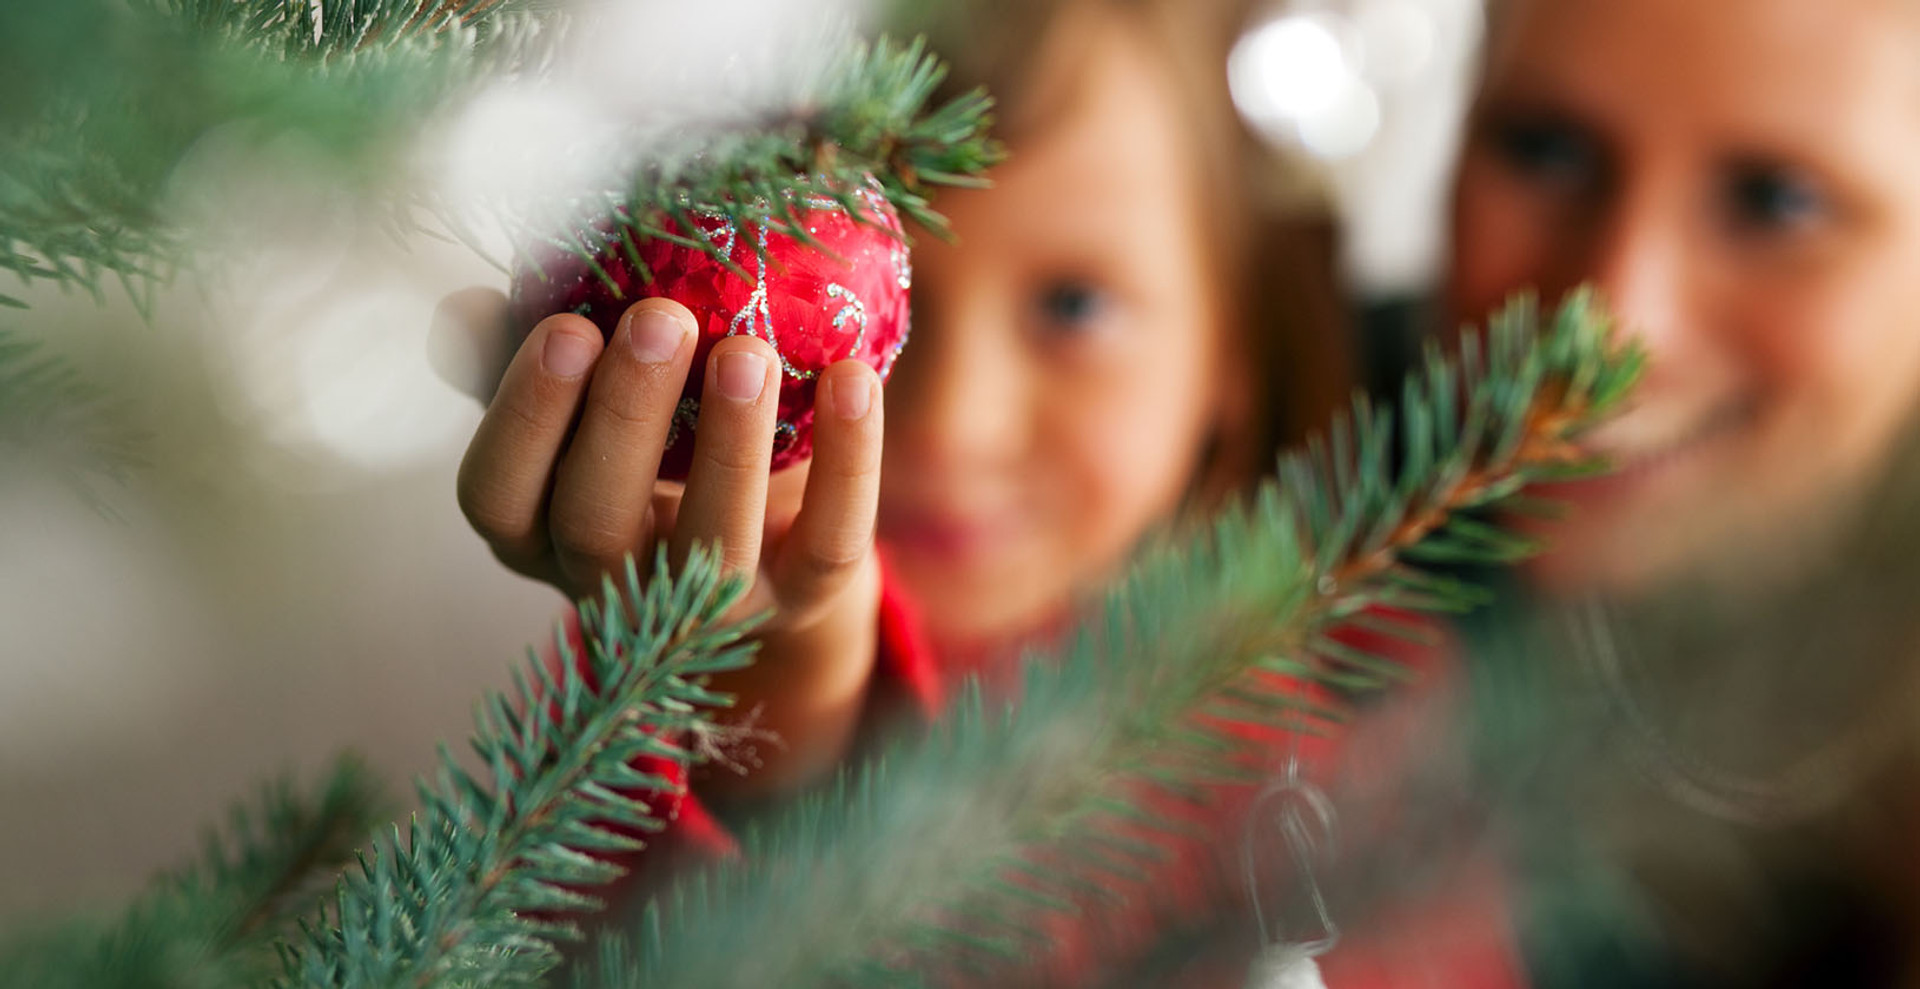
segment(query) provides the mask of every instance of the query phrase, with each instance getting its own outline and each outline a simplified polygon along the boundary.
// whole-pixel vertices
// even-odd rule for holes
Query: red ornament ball
[[[634,242],[635,252],[652,277],[650,282],[629,260],[625,240],[611,219],[596,231],[601,242],[593,259],[607,277],[603,278],[583,258],[557,250],[517,269],[512,280],[512,318],[523,339],[542,318],[567,311],[585,316],[610,340],[623,313],[635,300],[665,297],[689,307],[701,328],[697,351],[670,433],[659,477],[684,480],[690,467],[706,362],[713,344],[729,335],[748,334],[770,342],[779,355],[782,373],[771,469],[779,470],[810,457],[817,375],[830,364],[853,357],[865,361],[885,379],[909,337],[911,264],[898,214],[876,188],[867,185],[858,191],[859,216],[827,196],[808,199],[796,213],[813,246],[753,222],[735,222],[719,212],[695,210],[692,233],[669,227],[674,234],[705,239],[733,262],[745,277],[702,250],[659,237]]]

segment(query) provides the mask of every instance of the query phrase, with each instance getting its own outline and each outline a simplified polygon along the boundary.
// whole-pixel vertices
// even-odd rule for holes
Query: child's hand
[[[541,321],[508,364],[459,471],[458,496],[463,513],[503,563],[576,599],[598,594],[604,574],[621,574],[629,552],[645,567],[661,543],[677,562],[696,544],[721,546],[723,566],[754,580],[742,614],[775,609],[763,630],[758,664],[715,685],[740,697],[740,711],[759,711],[756,726],[776,733],[785,743],[752,778],[753,789],[794,782],[836,764],[854,728],[875,652],[880,577],[873,544],[881,454],[881,387],[874,370],[856,359],[835,364],[820,375],[811,464],[769,478],[780,364],[768,343],[746,335],[718,342],[708,362],[691,472],[684,486],[655,477],[694,352],[696,326],[692,313],[672,301],[649,298],[630,307],[610,343],[583,317],[564,313]],[[467,292],[443,305],[441,317],[474,324],[476,295]],[[495,335],[507,332],[503,315],[486,320]]]

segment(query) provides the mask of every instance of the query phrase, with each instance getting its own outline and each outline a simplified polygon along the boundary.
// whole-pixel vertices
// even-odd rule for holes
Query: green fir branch
[[[1019,704],[1000,709],[972,691],[928,737],[896,742],[884,759],[748,836],[743,859],[679,884],[650,908],[640,940],[603,939],[597,962],[575,973],[577,986],[937,985],[952,971],[996,972],[1039,950],[1040,920],[1097,898],[1151,896],[1152,869],[1181,822],[1150,809],[1156,795],[1201,800],[1212,783],[1248,779],[1256,768],[1239,726],[1311,732],[1342,715],[1299,700],[1298,685],[1314,679],[1356,689],[1381,687],[1398,674],[1387,660],[1339,644],[1327,631],[1380,606],[1431,612],[1471,608],[1480,594],[1420,560],[1510,562],[1533,547],[1476,519],[1532,482],[1593,468],[1575,441],[1623,400],[1641,365],[1638,351],[1613,345],[1607,319],[1577,296],[1544,329],[1533,303],[1517,303],[1449,358],[1434,350],[1393,417],[1362,403],[1317,446],[1284,462],[1278,479],[1188,547],[1152,553],[1060,656],[1029,661]],[[608,859],[663,823],[639,792],[670,796],[671,783],[635,768],[643,755],[684,763],[697,757],[678,741],[705,728],[701,710],[728,703],[702,686],[706,676],[750,662],[749,626],[724,623],[744,585],[720,575],[716,556],[697,552],[676,578],[660,562],[644,587],[630,560],[624,596],[608,581],[603,602],[582,604],[584,658],[560,635],[557,671],[534,657],[511,698],[494,693],[480,705],[474,747],[486,768],[470,774],[446,754],[404,839],[395,827],[281,948],[282,986],[491,986],[535,984],[553,969],[557,941],[579,935],[565,916],[599,905],[586,891],[621,873]],[[163,883],[115,924],[71,926],[0,950],[0,986],[249,985],[262,981],[259,947],[310,870],[338,859],[369,803],[347,772],[309,814],[292,806],[286,788],[271,789],[199,866]]]
[[[210,833],[200,862],[160,879],[121,916],[105,923],[80,921],[15,939],[0,949],[0,987],[10,989],[103,989],[114,986],[193,989],[259,986],[277,970],[274,941],[289,932],[294,907],[306,908],[305,896],[334,878],[388,810],[373,778],[356,759],[341,758],[313,797],[301,795],[287,778],[266,785],[252,803],[235,805],[226,831]]]
[[[43,468],[65,483],[93,508],[111,514],[99,483],[119,484],[143,462],[147,435],[134,424],[136,418],[125,404],[111,399],[68,360],[45,352],[44,344],[0,326],[0,462],[16,470],[25,464]]]
[[[170,183],[194,147],[216,132],[249,148],[296,137],[332,180],[371,189],[390,187],[398,148],[428,115],[500,72],[540,65],[544,49],[539,29],[547,22],[508,0],[20,0],[0,6],[0,85],[10,96],[0,114],[0,266],[24,286],[46,282],[101,297],[107,284],[120,284],[142,310],[188,258],[188,234],[166,212]],[[0,304],[21,306],[20,297],[0,293]]]
[[[467,221],[412,190],[393,191],[400,150],[426,119],[491,78],[540,74],[567,21],[558,4],[532,0],[27,0],[0,6],[0,80],[12,97],[0,115],[0,264],[23,288],[43,282],[103,297],[107,286],[120,285],[143,312],[192,255],[191,233],[166,212],[170,185],[191,151],[212,134],[251,149],[295,139],[330,181],[369,192],[411,230],[430,212],[455,231]],[[903,46],[886,41],[856,46],[800,87],[792,107],[759,125],[667,139],[646,150],[624,189],[594,201],[573,232],[557,238],[567,251],[590,254],[621,238],[665,237],[714,251],[695,231],[697,214],[722,213],[735,222],[811,240],[798,218],[810,202],[830,201],[864,219],[872,210],[860,197],[871,181],[900,214],[941,235],[946,226],[927,198],[935,186],[980,184],[980,174],[1003,156],[986,134],[992,101],[977,90],[937,107],[927,106],[946,69],[919,41]],[[23,296],[0,289],[0,305],[23,306]],[[517,221],[523,245],[543,240]]]
[[[165,881],[183,896],[216,898],[228,904],[228,926],[236,938],[287,933],[296,914],[308,910],[315,895],[328,886],[391,810],[377,779],[359,759],[345,755],[336,761],[315,801],[302,801],[287,778],[265,785],[253,804],[239,804],[231,811],[226,832],[209,833],[200,863]]]
[[[876,207],[862,196],[873,190],[902,216],[941,237],[949,234],[945,219],[932,209],[930,197],[935,186],[984,186],[983,172],[1004,159],[1004,148],[990,136],[992,99],[978,89],[931,108],[929,104],[948,70],[920,38],[903,46],[885,37],[870,45],[860,44],[802,86],[793,110],[758,125],[689,137],[683,145],[654,148],[623,190],[588,204],[566,233],[542,238],[522,231],[521,243],[543,242],[587,264],[617,296],[620,288],[597,261],[612,247],[648,277],[632,246],[653,238],[704,251],[729,267],[735,265],[723,242],[701,233],[704,221],[724,220],[734,231],[763,231],[814,244],[802,218],[816,204],[832,204],[862,222],[877,222]]]
[[[1196,794],[1211,782],[1248,777],[1251,753],[1229,726],[1253,724],[1298,731],[1322,728],[1327,712],[1304,709],[1297,688],[1302,681],[1336,681],[1350,690],[1383,686],[1397,674],[1390,661],[1336,644],[1327,632],[1369,608],[1388,607],[1430,613],[1467,609],[1483,599],[1479,590],[1420,563],[1425,558],[1509,562],[1533,547],[1473,519],[1533,482],[1593,468],[1574,441],[1620,404],[1641,368],[1639,352],[1612,343],[1609,322],[1584,295],[1572,298],[1544,327],[1533,302],[1516,303],[1448,358],[1436,351],[1408,384],[1398,416],[1377,413],[1364,401],[1309,452],[1286,459],[1277,480],[1184,550],[1161,552],[1140,566],[1061,656],[1029,660],[1018,705],[999,709],[970,692],[928,738],[897,742],[880,762],[746,838],[742,859],[676,885],[650,908],[636,943],[612,939],[574,982],[583,989],[654,986],[919,986],[939,984],[953,971],[992,971],[1037,948],[1038,919],[1088,896],[1147,895],[1152,859],[1168,827],[1145,803],[1154,794]]]
[[[986,184],[981,174],[1004,159],[1004,149],[988,135],[993,102],[984,89],[976,89],[937,107],[928,106],[948,70],[920,38],[902,48],[884,37],[870,47],[857,45],[830,74],[823,93],[809,103],[817,108],[804,118],[817,163],[839,167],[847,178],[833,185],[850,188],[853,167],[878,178],[891,204],[906,217],[935,232],[946,233],[946,221],[932,210],[924,194],[932,186],[980,187]]]
[[[564,633],[557,635],[558,670],[532,655],[512,697],[491,693],[478,708],[473,748],[486,767],[478,776],[461,767],[444,748],[436,778],[419,786],[423,808],[403,834],[397,826],[340,883],[332,901],[288,948],[281,985],[355,987],[528,985],[536,982],[559,961],[555,942],[579,935],[565,915],[599,906],[585,890],[609,882],[623,872],[603,856],[643,847],[636,834],[659,830],[665,822],[640,791],[671,799],[673,783],[635,768],[642,757],[663,757],[683,766],[696,757],[680,741],[703,727],[702,712],[730,702],[703,685],[707,676],[751,663],[750,625],[721,622],[745,591],[740,579],[722,577],[717,556],[700,550],[672,577],[662,555],[644,585],[630,559],[624,593],[608,580],[602,601],[580,606],[587,655],[579,656]]]

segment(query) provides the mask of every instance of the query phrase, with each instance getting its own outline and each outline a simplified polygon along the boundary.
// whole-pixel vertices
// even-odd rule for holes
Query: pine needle
[[[743,583],[721,576],[717,555],[699,550],[676,575],[668,575],[663,553],[645,582],[630,559],[624,587],[607,580],[601,601],[583,603],[579,616],[587,651],[579,656],[562,635],[559,668],[549,672],[535,656],[513,695],[495,693],[482,700],[472,743],[486,767],[476,776],[445,755],[433,780],[420,783],[423,809],[403,832],[396,827],[360,857],[360,866],[342,878],[335,895],[286,950],[283,986],[502,986],[534,983],[558,962],[557,940],[578,936],[563,916],[599,908],[587,890],[617,878],[623,871],[591,852],[635,844],[623,831],[644,833],[665,823],[659,802],[678,798],[670,791],[635,797],[633,762],[643,756],[668,756],[684,765],[693,758],[674,741],[700,722],[702,705],[712,703],[700,673],[745,663],[753,647],[745,638],[753,623],[722,625],[719,619],[741,599]]]
[[[879,223],[877,198],[936,236],[950,236],[945,219],[933,210],[930,197],[935,186],[984,186],[984,172],[1005,158],[1004,147],[990,137],[992,99],[977,89],[936,107],[928,105],[948,70],[920,38],[903,46],[885,37],[870,45],[860,43],[800,87],[791,113],[745,128],[688,138],[653,148],[623,190],[590,200],[567,231],[542,238],[527,224],[517,224],[521,242],[546,241],[562,253],[584,262],[617,294],[618,285],[594,260],[615,250],[631,256],[631,244],[656,238],[703,252],[731,268],[730,243],[692,234],[705,221],[724,220],[733,231],[764,229],[807,243],[812,239],[797,216],[810,203],[835,203],[859,222]]]
[[[209,833],[201,861],[161,878],[121,916],[105,921],[73,921],[49,930],[17,935],[0,948],[0,987],[14,989],[104,989],[111,986],[211,989],[261,985],[277,969],[274,941],[290,932],[290,919],[348,860],[388,809],[371,776],[356,759],[341,758],[312,797],[302,794],[284,777],[263,787],[255,801],[234,807],[225,831]]]
[[[144,311],[156,290],[192,261],[193,235],[163,211],[179,164],[210,133],[263,142],[295,136],[326,153],[331,176],[363,189],[389,189],[401,141],[456,99],[502,73],[539,67],[546,40],[538,17],[516,9],[524,4],[467,0],[254,0],[14,0],[0,6],[0,85],[9,95],[0,111],[0,267],[22,284],[48,282],[101,297],[106,285],[120,284]],[[0,293],[0,302],[16,306],[20,300]]]
[[[46,353],[43,345],[0,326],[0,463],[9,471],[28,465],[50,472],[95,509],[109,516],[113,514],[101,486],[122,484],[130,472],[143,465],[147,435],[134,424],[136,417],[125,403],[114,400],[83,376],[71,361]]]

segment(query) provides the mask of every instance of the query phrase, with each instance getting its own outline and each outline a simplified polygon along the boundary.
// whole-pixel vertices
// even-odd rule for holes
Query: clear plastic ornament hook
[[[1319,863],[1337,854],[1336,812],[1328,795],[1301,775],[1298,733],[1292,741],[1285,772],[1261,790],[1247,816],[1241,851],[1244,879],[1266,956],[1282,954],[1310,960],[1334,950],[1341,932],[1331,915],[1317,873]],[[1303,885],[1311,901],[1318,931],[1293,933],[1283,930],[1279,917],[1268,923],[1257,860],[1264,824],[1278,817],[1280,833],[1295,867],[1292,876]]]

